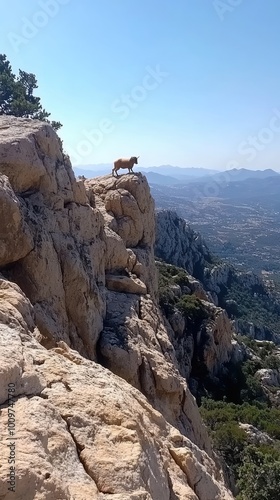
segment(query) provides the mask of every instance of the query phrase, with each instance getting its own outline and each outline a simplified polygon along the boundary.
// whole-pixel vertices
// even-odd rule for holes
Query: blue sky
[[[36,74],[39,86],[38,92],[46,109],[52,113],[52,118],[61,121],[64,125],[59,133],[74,164],[88,164],[109,163],[121,156],[140,156],[140,166],[167,164],[189,167],[205,167],[221,169],[235,167],[280,169],[280,71],[279,60],[280,32],[279,27],[280,3],[276,0],[132,0],[12,0],[1,3],[0,34],[0,52],[6,54],[15,72],[20,68]]]

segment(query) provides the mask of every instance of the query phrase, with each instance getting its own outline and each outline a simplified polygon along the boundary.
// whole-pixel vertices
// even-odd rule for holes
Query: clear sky
[[[65,125],[59,132],[74,164],[88,164],[109,163],[119,157],[140,155],[140,166],[167,164],[189,167],[204,167],[225,169],[231,166],[250,168],[273,168],[280,171],[280,67],[279,63],[280,33],[280,0],[18,0],[2,1],[0,23],[0,52],[6,54],[15,72],[20,68],[37,76],[39,86],[38,93],[45,108],[52,113],[52,119],[59,120]]]

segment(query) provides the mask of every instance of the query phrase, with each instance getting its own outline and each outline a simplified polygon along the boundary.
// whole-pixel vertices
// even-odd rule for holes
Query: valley
[[[163,209],[174,210],[190,224],[192,228],[200,233],[207,242],[210,250],[219,257],[233,264],[239,270],[251,270],[262,276],[270,291],[276,293],[280,299],[280,261],[279,257],[280,237],[280,199],[276,195],[278,177],[271,185],[274,190],[264,188],[262,196],[256,197],[256,189],[260,189],[259,182],[263,185],[263,181],[250,181],[250,191],[246,180],[238,183],[231,183],[219,191],[218,196],[214,197],[198,197],[198,193],[203,192],[202,184],[191,184],[184,186],[161,186],[151,185],[151,190],[158,210]],[[242,189],[237,190],[236,184],[240,184]]]

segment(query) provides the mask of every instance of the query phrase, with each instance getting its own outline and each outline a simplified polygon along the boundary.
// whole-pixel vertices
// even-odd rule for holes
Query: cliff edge
[[[197,406],[180,369],[172,339],[174,332],[160,311],[157,300],[157,275],[154,260],[155,223],[153,202],[146,179],[142,174],[124,175],[117,179],[108,176],[84,182],[75,179],[69,158],[63,153],[60,141],[50,126],[42,122],[11,117],[0,117],[0,423],[2,446],[0,476],[0,499],[60,499],[83,500],[87,499],[142,500],[216,500],[234,498],[225,486],[221,469],[212,451],[209,438],[200,418]]]

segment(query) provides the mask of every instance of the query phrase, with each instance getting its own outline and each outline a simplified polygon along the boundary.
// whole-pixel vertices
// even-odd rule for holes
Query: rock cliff
[[[157,213],[156,218],[156,238],[155,251],[157,256],[167,262],[186,269],[189,273],[199,279],[202,279],[204,275],[204,268],[212,262],[212,257],[208,249],[200,235],[191,229],[182,218],[178,217],[176,213],[168,210],[164,210]]]
[[[209,301],[208,295],[199,281],[194,279],[189,273],[181,268],[160,261],[156,261],[159,274],[159,303],[171,327],[169,335],[175,351],[181,375],[188,381],[193,393],[198,398],[205,394],[207,384],[217,383],[218,378],[222,378],[230,361],[237,357],[237,344],[234,340],[234,329],[226,311]]]
[[[279,301],[269,293],[262,279],[252,272],[239,271],[227,262],[221,261],[211,254],[201,236],[191,229],[187,223],[174,212],[165,210],[156,213],[156,230],[155,253],[156,257],[162,259],[166,262],[185,269],[201,282],[209,301],[226,310],[229,315],[234,320],[234,328],[236,332],[254,339],[271,341],[280,345],[279,323],[280,311]]]
[[[162,315],[157,302],[157,275],[154,260],[155,223],[153,202],[146,179],[141,175],[124,175],[117,179],[107,176],[86,182],[76,181],[68,157],[63,153],[59,139],[49,125],[31,120],[0,116],[0,422],[1,440],[5,445],[1,456],[0,479],[0,499],[56,499],[83,500],[87,499],[142,500],[218,500],[233,498],[224,483],[220,466],[212,451],[209,438],[201,421],[196,403],[190,392],[173,344],[174,330]]]

